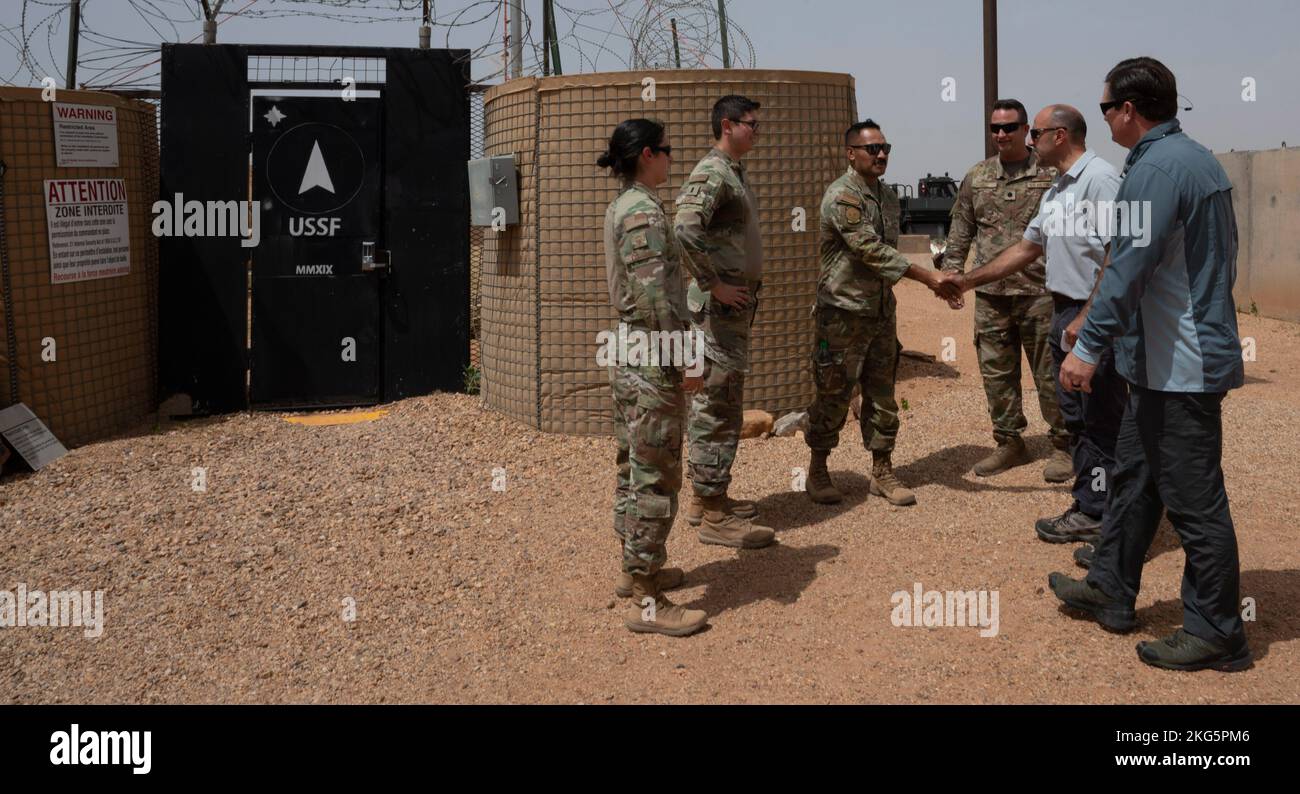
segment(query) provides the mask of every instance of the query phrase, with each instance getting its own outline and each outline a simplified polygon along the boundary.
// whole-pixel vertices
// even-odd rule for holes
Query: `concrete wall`
[[[1233,299],[1239,308],[1249,310],[1253,302],[1261,315],[1300,323],[1300,149],[1276,149],[1274,150],[1223,153],[1216,155],[1234,185],[1234,203],[1239,235],[1238,270]]]

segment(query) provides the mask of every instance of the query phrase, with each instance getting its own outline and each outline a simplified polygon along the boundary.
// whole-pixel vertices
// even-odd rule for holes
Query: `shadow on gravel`
[[[788,605],[795,603],[802,593],[817,576],[817,565],[837,557],[841,551],[838,547],[826,544],[804,547],[797,547],[778,543],[764,549],[740,551],[734,556],[697,567],[686,574],[686,587],[704,584],[706,589],[700,597],[683,606],[707,611],[711,619],[722,612],[766,600]]]
[[[1046,491],[1060,491],[1064,497],[1069,493],[1069,484],[1055,484],[1044,482],[1034,486],[998,485],[999,475],[986,478],[979,478],[970,472],[975,464],[994,450],[994,445],[985,446],[968,444],[961,444],[936,451],[909,463],[896,467],[895,472],[905,485],[913,488],[929,484],[937,484],[956,490],[976,493],[989,491],[1015,493],[1030,493]],[[1040,472],[1045,463],[1045,453],[1040,444],[1033,443],[1038,439],[1025,439],[1035,459],[1021,468],[1037,468]]]
[[[1254,621],[1245,620],[1245,628],[1251,650],[1256,660],[1264,658],[1273,643],[1300,640],[1300,617],[1292,607],[1300,596],[1300,569],[1242,571],[1240,593],[1242,599],[1254,599]],[[1183,624],[1183,606],[1180,598],[1170,598],[1138,610],[1139,631],[1162,637],[1168,636]]]
[[[912,351],[905,351],[899,358],[899,363],[895,382],[900,383],[912,378],[929,377],[944,379],[955,379],[959,377],[959,372],[952,366],[923,353],[916,353]]]
[[[844,494],[844,499],[838,504],[815,504],[803,491],[785,491],[769,495],[757,501],[759,512],[758,523],[771,527],[780,533],[825,521],[850,510],[868,498],[869,479],[858,472],[835,469],[833,454],[828,465],[834,485]]]

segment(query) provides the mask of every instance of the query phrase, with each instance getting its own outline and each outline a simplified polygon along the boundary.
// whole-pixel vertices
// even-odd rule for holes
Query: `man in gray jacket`
[[[1112,630],[1128,631],[1136,624],[1134,607],[1144,561],[1162,514],[1167,513],[1182,542],[1186,557],[1182,586],[1184,625],[1168,638],[1137,644],[1139,658],[1150,665],[1181,670],[1241,670],[1252,663],[1240,614],[1238,546],[1221,470],[1221,404],[1228,390],[1242,386],[1244,374],[1232,292],[1236,271],[1237,235],[1229,180],[1213,154],[1180,130],[1175,76],[1159,60],[1143,57],[1122,61],[1107,74],[1100,108],[1116,142],[1130,149],[1117,197],[1112,255],[1076,344],[1059,369],[1063,389],[1089,391],[1095,365],[1105,350],[1113,349],[1116,370],[1131,386],[1117,441],[1116,462],[1095,559],[1084,581],[1053,572],[1048,581],[1058,598]]]

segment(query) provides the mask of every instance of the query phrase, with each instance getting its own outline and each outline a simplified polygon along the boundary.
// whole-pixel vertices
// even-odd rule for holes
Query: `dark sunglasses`
[[[672,145],[661,146],[657,145],[653,145],[648,147],[653,153],[662,153],[671,156],[672,150]]]
[[[1102,115],[1105,116],[1108,112],[1110,110],[1121,105],[1128,100],[1112,100],[1107,102],[1103,102],[1099,104]]]
[[[755,120],[728,119],[734,123],[748,126],[753,132],[757,132],[759,125],[759,121]]]
[[[865,150],[870,155],[875,156],[881,153],[888,155],[892,149],[892,145],[888,143],[872,143],[870,144],[850,144],[849,148]]]
[[[991,124],[989,125],[990,133],[995,134],[1000,131],[1009,134],[1013,133],[1019,129],[1022,124],[1018,123]]]
[[[1036,128],[1031,128],[1029,132],[1030,134],[1031,140],[1036,142],[1043,133],[1048,131],[1065,130],[1065,127],[1057,126],[1056,127]]]

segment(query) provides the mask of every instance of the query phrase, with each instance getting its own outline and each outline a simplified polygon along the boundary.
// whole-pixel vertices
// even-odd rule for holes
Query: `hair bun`
[[[613,166],[615,161],[611,154],[608,151],[599,156],[596,162],[597,166],[603,168],[609,168]]]

